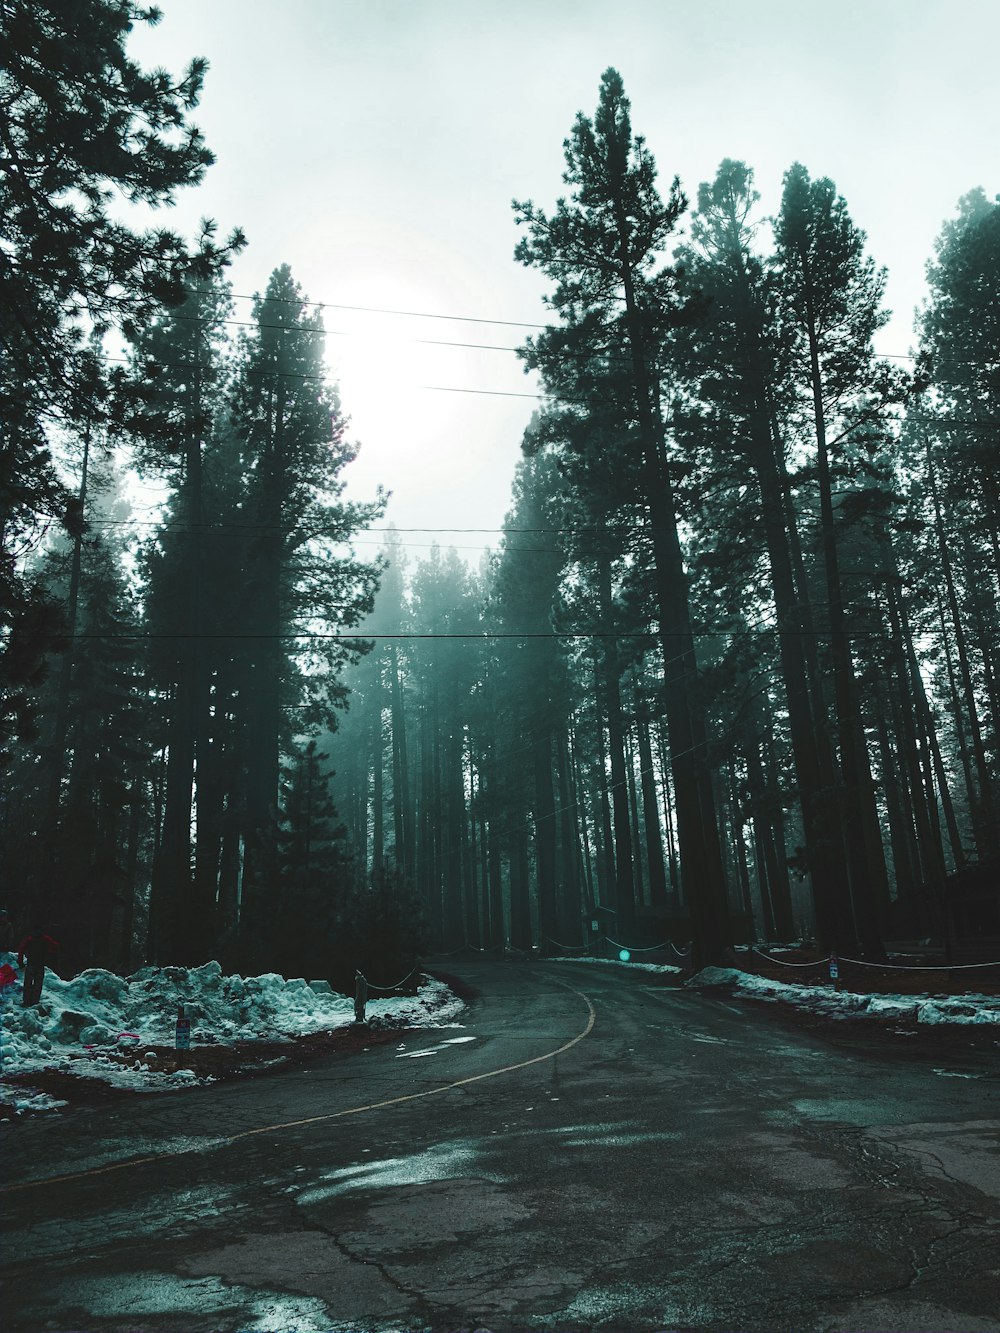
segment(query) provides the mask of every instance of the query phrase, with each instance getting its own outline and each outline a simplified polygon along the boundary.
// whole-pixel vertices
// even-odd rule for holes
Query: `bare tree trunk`
[[[935,530],[954,636],[965,703],[972,739],[972,747],[978,781],[978,797],[973,808],[973,819],[981,854],[994,855],[997,850],[996,816],[992,794],[992,787],[973,684],[966,638],[958,603],[950,552],[944,528],[942,507],[931,453],[930,438],[926,436],[927,477],[933,502]]]
[[[601,622],[604,627],[603,679],[605,710],[608,721],[608,742],[612,783],[611,788],[614,834],[615,909],[622,927],[627,930],[631,925],[635,909],[633,852],[627,788],[624,726],[620,688],[621,671],[617,642],[613,634],[614,619],[611,584],[610,561],[605,557],[598,557],[598,587]]]

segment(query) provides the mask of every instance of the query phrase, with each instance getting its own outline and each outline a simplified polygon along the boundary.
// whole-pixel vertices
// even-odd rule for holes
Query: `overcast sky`
[[[512,196],[550,207],[561,188],[562,143],[578,110],[593,114],[602,70],[618,67],[632,102],[633,124],[655,153],[664,187],[676,173],[692,198],[726,155],[752,164],[767,213],[778,207],[782,173],[795,159],[837,182],[877,261],[888,266],[892,321],[879,340],[884,354],[911,351],[913,310],[924,295],[924,266],[942,223],[965,191],[981,184],[992,198],[1000,189],[1000,108],[996,80],[1000,7],[992,0],[384,0],[162,0],[163,22],[134,34],[129,50],[143,63],[177,71],[195,54],[211,62],[197,117],[218,160],[200,189],[180,198],[170,224],[192,230],[200,215],[245,228],[250,244],[230,273],[236,293],[260,291],[274,267],[286,261],[312,300],[489,320],[543,321],[541,279],[513,263]],[[329,361],[363,453],[352,469],[352,492],[369,495],[380,482],[393,492],[387,517],[402,528],[498,527],[508,504],[510,480],[533,399],[442,391],[463,388],[524,395],[536,388],[508,351],[466,350],[413,340],[434,339],[514,346],[529,330],[495,325],[328,309]],[[444,534],[441,540],[471,549],[496,537]],[[433,534],[406,534],[415,558]]]

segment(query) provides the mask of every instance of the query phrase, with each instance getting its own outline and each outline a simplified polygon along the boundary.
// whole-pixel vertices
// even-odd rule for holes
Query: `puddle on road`
[[[654,1320],[657,1328],[680,1326],[689,1328],[710,1326],[717,1313],[694,1298],[688,1303],[675,1303],[671,1298],[670,1287],[628,1282],[589,1286],[580,1292],[575,1299],[555,1316],[550,1316],[538,1325],[544,1328],[561,1327],[591,1328],[600,1323],[614,1328],[634,1326]]]
[[[420,1058],[444,1051],[450,1046],[476,1041],[474,1036],[462,1036],[449,1039],[433,1047],[426,1048],[413,1051],[405,1051],[398,1048],[396,1058]]]
[[[190,1278],[155,1272],[141,1272],[102,1278],[87,1277],[46,1289],[44,1296],[34,1308],[39,1318],[56,1310],[81,1309],[91,1318],[129,1320],[130,1329],[135,1320],[157,1319],[158,1328],[163,1315],[175,1317],[175,1327],[217,1327],[201,1320],[225,1314],[225,1326],[239,1328],[242,1333],[335,1333],[336,1328],[347,1329],[349,1325],[331,1325],[324,1303],[313,1298],[260,1290],[224,1282],[216,1277]]]
[[[681,1133],[666,1131],[636,1131],[638,1132],[618,1134],[598,1133],[565,1140],[561,1146],[569,1148],[613,1147],[629,1147],[643,1144],[676,1141],[682,1137]]]
[[[821,1121],[838,1121],[859,1126],[868,1126],[898,1119],[896,1108],[888,1110],[875,1099],[866,1100],[854,1098],[793,1099],[789,1105],[798,1115],[810,1120]],[[773,1116],[789,1118],[787,1111],[765,1112],[765,1117],[769,1119]]]
[[[361,1161],[326,1172],[307,1186],[297,1182],[286,1187],[284,1192],[294,1197],[297,1203],[308,1206],[351,1192],[374,1191],[455,1179],[472,1178],[503,1184],[507,1177],[490,1169],[491,1160],[484,1157],[483,1141],[461,1140],[453,1143],[435,1146],[422,1152],[400,1157]],[[500,1137],[486,1140],[489,1154],[495,1154],[504,1137],[543,1135],[561,1140],[558,1146],[569,1148],[619,1148],[674,1141],[682,1137],[678,1132],[641,1130],[636,1121],[616,1121],[598,1125],[576,1124],[535,1128],[503,1125]]]
[[[360,1161],[328,1171],[306,1184],[298,1181],[285,1187],[284,1193],[293,1196],[298,1204],[309,1206],[352,1192],[375,1191],[449,1180],[473,1178],[497,1184],[504,1184],[507,1177],[495,1170],[504,1139],[521,1138],[525,1136],[555,1138],[559,1147],[574,1149],[587,1148],[623,1148],[676,1141],[684,1137],[681,1133],[672,1131],[651,1131],[640,1128],[640,1122],[626,1120],[592,1124],[571,1124],[539,1126],[505,1124],[484,1140],[462,1140],[435,1146],[411,1155],[382,1159]],[[525,1107],[524,1112],[535,1111],[535,1107]]]
[[[177,1226],[191,1227],[230,1211],[235,1207],[230,1190],[218,1184],[158,1191],[120,1208],[107,1208],[95,1213],[78,1232],[78,1237],[90,1230],[94,1247],[122,1239],[134,1240],[140,1237],[156,1237]],[[66,1223],[61,1217],[34,1221],[29,1231],[12,1227],[4,1237],[4,1256],[8,1263],[33,1258],[38,1260],[62,1256],[66,1251]]]
[[[73,1159],[72,1166],[74,1173],[81,1173],[132,1159],[155,1157],[169,1158],[193,1154],[205,1153],[226,1146],[231,1137],[223,1135],[176,1135],[159,1138],[120,1137],[105,1141],[99,1150],[89,1154],[83,1153]],[[24,1182],[47,1178],[51,1173],[51,1165],[40,1161],[38,1170],[24,1175]]]
[[[350,1191],[385,1189],[473,1176],[499,1184],[504,1178],[486,1171],[480,1167],[476,1149],[466,1142],[438,1146],[410,1156],[362,1162],[323,1174],[319,1183],[301,1191],[294,1185],[284,1191],[294,1195],[299,1204],[311,1205]]]

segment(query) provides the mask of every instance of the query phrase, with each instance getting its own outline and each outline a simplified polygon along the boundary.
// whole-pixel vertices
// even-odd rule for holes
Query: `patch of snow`
[[[756,999],[790,1004],[799,1009],[843,1020],[864,1015],[887,1020],[908,1020],[923,1024],[1000,1024],[1000,996],[969,994],[958,997],[864,993],[835,990],[828,986],[810,986],[776,981],[732,969],[707,968],[688,981],[687,985],[729,984],[735,992]]]
[[[544,960],[548,962],[558,962],[582,964],[592,964],[604,966],[613,966],[618,968],[639,970],[667,975],[680,975],[684,969],[676,965],[633,962],[623,962],[617,959],[602,959],[590,957],[555,957]]]
[[[136,1091],[170,1090],[212,1081],[183,1068],[171,1074],[157,1067],[157,1057],[148,1046],[173,1046],[178,1005],[192,1022],[194,1044],[230,1045],[243,1040],[291,1041],[295,1036],[349,1026],[354,1020],[354,999],[334,992],[327,982],[310,983],[299,977],[287,980],[274,972],[255,977],[224,976],[218,961],[195,967],[146,967],[126,978],[102,969],[89,969],[66,981],[47,968],[40,1003],[26,1010],[21,1004],[20,987],[11,987],[1,1005],[3,1075],[54,1069]],[[384,1022],[426,1027],[450,1026],[466,1006],[442,982],[427,978],[414,996],[373,999],[367,1005],[367,1017],[374,1027]],[[31,1110],[42,1109],[42,1094],[10,1083],[3,1088],[3,1100]],[[0,953],[0,961],[14,965],[17,956]],[[45,1108],[66,1104],[47,1098]]]
[[[702,987],[730,985],[736,985],[742,975],[738,970],[731,968],[722,968],[714,966],[709,966],[702,969],[686,981],[685,985],[695,988]]]
[[[885,994],[835,990],[829,985],[807,985],[775,981],[731,967],[705,967],[687,980],[684,985],[694,988],[727,986],[735,993],[766,1003],[787,1003],[799,1009],[836,1019],[847,1020],[861,1016],[869,1016],[888,1021],[914,1021],[920,1025],[948,1024],[1000,1026],[1000,997],[973,993],[951,996],[926,994],[916,995]],[[575,959],[574,962],[600,962],[605,966],[624,968],[639,967],[662,972],[680,972],[676,967],[626,963],[613,960]]]
[[[14,1112],[18,1115],[28,1112],[37,1112],[52,1111],[67,1105],[66,1101],[54,1098],[47,1094],[23,1085],[12,1085],[5,1095],[5,1101],[12,1105]]]

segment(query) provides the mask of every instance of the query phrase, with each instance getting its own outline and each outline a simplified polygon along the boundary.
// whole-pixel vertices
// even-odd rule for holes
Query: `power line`
[[[468,388],[452,386],[428,385],[415,386],[423,390],[491,396],[499,396],[512,398],[540,400],[550,395],[532,393],[524,393],[509,391],[500,391]]]
[[[820,638],[841,634],[850,639],[886,637],[886,629],[834,631],[830,626],[811,629],[784,629],[758,621],[755,626],[740,629],[707,627],[697,630],[675,630],[663,635],[659,629],[640,631],[532,631],[528,632],[487,630],[454,632],[370,632],[363,630],[330,633],[299,631],[284,633],[150,633],[146,631],[114,632],[42,633],[38,639],[106,640],[145,641],[149,642],[191,640],[222,641],[341,641],[354,643],[368,641],[484,641],[503,640],[529,641],[538,640],[643,640],[658,641],[663,637],[674,639],[689,634],[693,638],[740,638],[755,634]],[[928,631],[915,637],[926,637]]]
[[[560,534],[583,532],[608,532],[607,526],[602,524],[582,524],[553,527],[461,527],[444,526],[420,527],[375,526],[358,529],[360,535],[403,533],[513,534],[521,535]],[[287,532],[296,530],[275,524],[213,522],[201,525],[182,523],[176,524],[153,519],[91,519],[87,521],[93,526],[152,526],[171,531],[202,531],[233,528],[242,531],[272,531],[276,529]],[[611,530],[613,534],[634,531],[652,531],[651,525],[646,523],[617,524]]]
[[[544,394],[477,389],[458,386],[414,385],[415,389],[479,395],[534,399],[539,400],[551,396]],[[240,374],[260,375],[283,379],[293,379],[330,384],[331,375],[291,371],[285,371],[264,367],[245,367],[240,369]],[[183,370],[208,369],[188,363],[156,360],[155,364],[163,369],[178,369]],[[130,364],[131,358],[120,356],[106,356],[106,360],[112,362]],[[581,401],[580,406],[592,406],[594,402],[586,403]]]
[[[417,311],[290,298],[262,297],[258,294],[228,292],[227,296],[234,300],[259,301],[263,304],[282,304],[321,309],[329,309],[456,322],[541,330],[558,329],[560,325],[446,314],[438,312]],[[253,327],[258,325],[256,321],[242,321],[229,318],[216,319],[210,316],[181,315],[174,311],[174,317],[206,323],[240,324]],[[519,348],[414,338],[405,341],[436,343],[441,345],[462,346],[517,352]],[[981,359],[938,357],[940,363],[970,365],[995,365],[996,358]],[[339,336],[364,336],[337,330],[318,330],[306,325],[264,325],[270,328],[298,328],[308,332],[333,334]],[[918,360],[921,354],[874,351],[875,358]]]
[[[550,392],[539,393],[492,390],[458,386],[424,385],[411,386],[416,390],[546,401],[558,406],[591,408],[595,406],[620,405],[617,400],[594,398],[575,400]],[[962,418],[907,416],[901,423],[897,417],[897,424],[954,425],[977,429],[1000,429],[1000,422],[971,420]],[[330,384],[330,377],[326,374],[319,374],[248,367],[239,373],[316,382]],[[158,365],[165,369],[191,370],[199,367],[186,363],[157,361]],[[106,356],[106,361],[129,364],[130,358],[117,356]],[[857,428],[874,423],[866,420],[855,423]],[[711,421],[702,424],[711,427]]]
[[[295,323],[285,324],[269,324],[254,320],[242,320],[229,317],[197,316],[171,311],[169,317],[178,320],[206,324],[253,328],[272,331],[297,331],[323,336],[370,339],[372,335],[357,331],[323,328]],[[440,315],[423,312],[408,312],[385,310],[370,307],[338,306],[328,303],[303,302],[304,305],[320,305],[324,308],[355,310],[368,310],[373,313],[406,314],[421,318],[458,319],[472,322],[547,330],[560,328],[555,325],[523,324],[507,321]],[[525,348],[507,345],[471,343],[467,341],[413,337],[401,338],[391,337],[389,341],[425,345],[496,351],[520,354]],[[632,359],[622,354],[615,354],[608,349],[566,348],[559,353],[564,357],[588,357],[598,362],[605,355],[611,362],[630,365]],[[996,359],[975,360],[939,357],[938,362],[945,364],[978,365],[993,366]],[[893,359],[918,360],[921,354],[880,352],[872,350],[876,359]]]
[[[357,331],[321,328],[300,324],[270,324],[252,320],[241,320],[228,317],[216,318],[206,316],[186,315],[179,312],[171,312],[171,318],[194,323],[252,328],[274,332],[297,331],[322,337],[329,336],[370,340],[372,335]],[[426,345],[517,353],[520,348],[504,345],[474,343],[462,340],[450,340],[415,337],[393,338],[388,341]],[[137,355],[142,355],[140,350]]]
[[[546,329],[547,325],[529,322],[445,314],[436,312],[416,311],[328,302],[300,300],[296,298],[273,298],[250,294],[230,292],[226,294],[236,300],[260,300],[263,305],[269,301],[275,304],[289,304],[324,309],[334,309],[417,318],[434,319],[457,322],[537,329]]]

